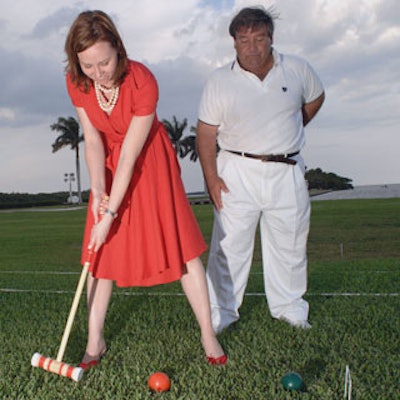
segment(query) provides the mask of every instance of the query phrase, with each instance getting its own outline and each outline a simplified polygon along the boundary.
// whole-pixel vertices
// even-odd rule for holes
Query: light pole
[[[72,182],[76,181],[75,180],[75,174],[73,173],[65,173],[64,176],[64,182],[69,182],[69,196],[67,201],[68,203],[72,203],[73,202],[72,191]]]

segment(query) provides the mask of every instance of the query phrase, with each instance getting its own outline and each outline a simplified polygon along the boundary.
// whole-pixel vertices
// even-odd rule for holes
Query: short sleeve
[[[322,82],[319,77],[315,71],[308,62],[304,62],[304,99],[305,103],[309,103],[313,101],[319,97],[323,93],[324,89]]]
[[[139,116],[143,116],[148,115],[156,111],[159,93],[157,81],[151,71],[142,64],[136,62],[132,62],[129,77],[131,81],[130,83],[134,86],[131,92],[133,97],[131,102],[133,114]]]
[[[222,118],[222,109],[220,105],[220,98],[219,94],[222,91],[218,88],[219,83],[217,75],[217,71],[214,71],[207,81],[203,90],[198,109],[198,119],[203,122],[207,124],[217,126],[221,124]]]

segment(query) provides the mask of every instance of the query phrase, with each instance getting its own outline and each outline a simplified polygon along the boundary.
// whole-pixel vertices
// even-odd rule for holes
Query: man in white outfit
[[[260,224],[265,291],[271,315],[296,327],[311,328],[308,319],[309,307],[303,296],[307,289],[307,261],[306,250],[310,217],[310,204],[303,161],[299,153],[305,142],[304,127],[316,115],[324,100],[324,91],[321,81],[308,63],[299,57],[278,53],[273,47],[274,17],[263,8],[248,7],[241,10],[232,20],[229,31],[234,40],[236,59],[231,63],[213,72],[206,83],[200,103],[197,136],[199,156],[211,199],[214,205],[214,224],[207,270],[214,330],[218,333],[239,319],[239,309],[242,304],[252,261],[256,228]],[[220,150],[217,155],[217,143]]]

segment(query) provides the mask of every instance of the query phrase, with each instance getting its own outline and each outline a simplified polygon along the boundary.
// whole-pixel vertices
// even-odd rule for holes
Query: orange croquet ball
[[[168,375],[162,372],[154,372],[148,379],[148,385],[150,389],[157,392],[161,392],[168,391],[170,388],[171,383]]]

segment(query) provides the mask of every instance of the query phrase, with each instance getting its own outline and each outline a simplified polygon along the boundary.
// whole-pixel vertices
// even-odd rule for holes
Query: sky
[[[194,0],[136,0],[132,2],[121,0],[78,1],[64,0],[2,0],[0,6],[0,152],[0,193],[28,193],[51,192],[68,190],[68,183],[64,181],[64,173],[75,172],[75,153],[68,146],[52,154],[52,145],[58,134],[49,128],[60,117],[76,116],[65,89],[64,72],[65,63],[64,44],[69,27],[79,12],[90,9],[100,9],[110,14],[119,29],[130,57],[147,65],[157,77],[160,90],[158,118],[170,120],[175,116],[181,121],[186,117],[190,126],[196,126],[198,105],[203,87],[211,71],[234,59],[235,53],[228,31],[230,20],[244,6],[272,7],[277,16],[273,46],[280,52],[296,54],[308,60],[317,72],[325,86],[326,100],[319,113],[306,129],[306,145],[302,152],[308,169],[317,168],[351,179],[354,186],[399,183],[400,115],[400,2],[396,0]],[[182,160],[182,176],[187,192],[202,191],[204,186],[199,162]],[[81,145],[82,189],[88,189],[90,185]]]

